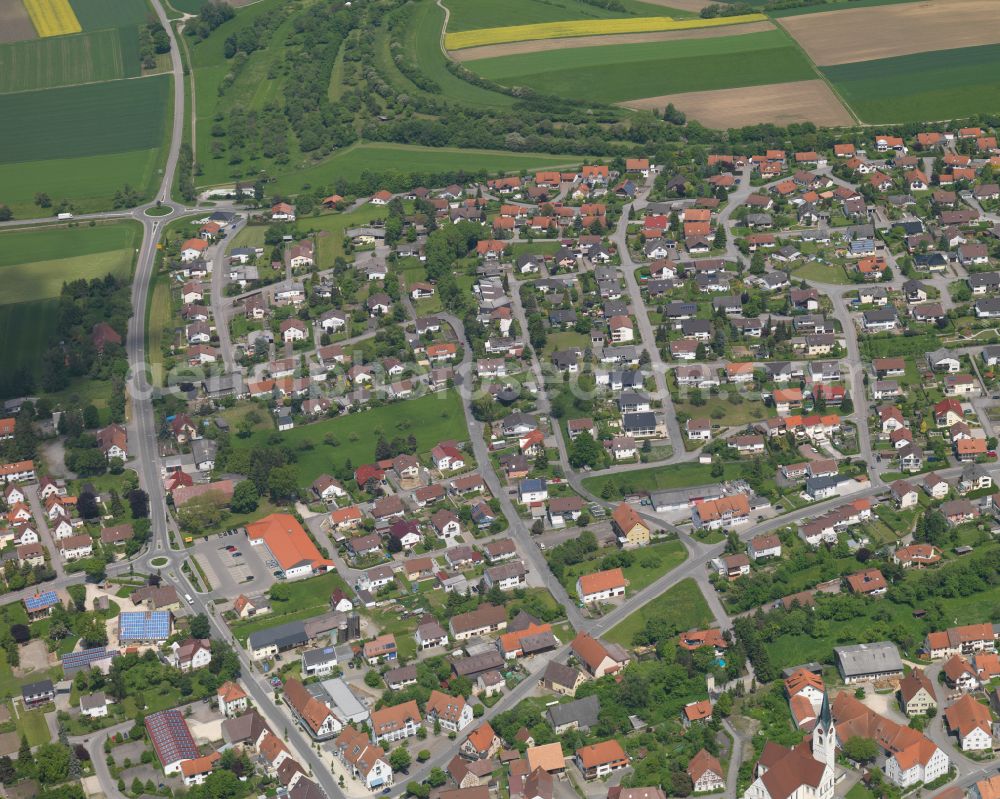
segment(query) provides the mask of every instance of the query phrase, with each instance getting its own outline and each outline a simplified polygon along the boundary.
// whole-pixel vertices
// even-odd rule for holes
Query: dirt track
[[[868,7],[799,15],[780,19],[780,24],[793,36],[816,63],[823,66],[855,62],[937,50],[1000,43],[1000,26],[996,21],[998,6],[997,0],[928,0],[924,2]]]
[[[820,126],[846,126],[852,124],[852,119],[826,84],[821,79],[760,86],[685,93],[646,98],[620,103],[625,107],[647,110],[651,109],[662,110],[668,103],[672,103],[689,117],[710,128],[723,129],[770,122],[779,125],[797,122],[811,121]]]
[[[37,38],[37,33],[21,0],[0,0],[0,43],[5,43]]]
[[[773,30],[774,26],[769,22],[764,21],[730,26],[724,26],[677,31],[666,31],[628,34],[614,34],[527,41],[467,48],[448,52],[452,59],[461,62],[560,49],[681,40],[685,40],[747,34]]]

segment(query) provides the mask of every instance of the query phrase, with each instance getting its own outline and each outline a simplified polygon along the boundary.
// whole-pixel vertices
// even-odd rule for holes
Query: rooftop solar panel
[[[169,709],[152,714],[145,719],[146,728],[158,757],[164,766],[182,760],[198,758],[199,753],[183,716],[178,709]]]
[[[50,590],[42,592],[39,594],[27,597],[24,601],[26,608],[30,611],[42,609],[58,604],[58,598],[55,592]]]
[[[128,611],[120,613],[119,619],[121,640],[164,640],[170,636],[170,614],[166,611]]]
[[[61,660],[64,670],[69,669],[81,669],[96,661],[117,656],[120,652],[116,649],[110,650],[105,647],[98,647],[69,653],[62,656]]]

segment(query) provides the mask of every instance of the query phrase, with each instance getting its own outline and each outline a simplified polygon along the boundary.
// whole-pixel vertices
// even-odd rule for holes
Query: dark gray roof
[[[579,728],[587,729],[597,724],[600,710],[600,699],[595,694],[566,703],[554,705],[548,708],[547,713],[550,724],[555,727],[576,722]]]
[[[248,649],[255,650],[272,645],[277,645],[279,649],[284,649],[305,644],[308,640],[303,621],[292,621],[252,633],[248,639]]]

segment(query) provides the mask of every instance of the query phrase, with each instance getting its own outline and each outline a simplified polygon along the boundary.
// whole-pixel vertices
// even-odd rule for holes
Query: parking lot
[[[244,532],[235,530],[215,534],[194,544],[194,552],[213,589],[230,600],[242,593],[248,594],[265,592],[275,580],[272,572],[277,568],[261,557],[267,553],[263,547],[250,547]]]

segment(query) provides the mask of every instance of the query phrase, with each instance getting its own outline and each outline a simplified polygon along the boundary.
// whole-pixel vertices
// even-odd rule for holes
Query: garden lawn
[[[687,557],[687,550],[680,541],[673,540],[650,545],[630,553],[634,557],[631,565],[623,568],[623,573],[628,581],[627,596],[641,590],[663,575],[682,563]],[[571,597],[576,597],[576,584],[578,576],[599,571],[601,561],[610,554],[615,554],[618,550],[604,549],[598,550],[594,557],[582,563],[565,567],[562,583]]]
[[[811,79],[816,76],[809,62],[782,30],[691,40],[563,49],[477,60],[469,64],[478,74],[506,85],[530,87],[541,93],[589,102],[612,103],[680,92],[721,89]]]
[[[296,466],[300,486],[307,487],[321,474],[329,472],[333,464],[342,465],[348,458],[355,467],[374,461],[374,449],[380,434],[388,440],[398,437],[416,436],[418,453],[428,453],[438,442],[446,440],[467,441],[468,433],[460,398],[456,391],[450,390],[297,427],[281,434],[281,442],[299,451]],[[265,447],[274,430],[252,434],[248,439],[233,438],[234,449]],[[329,434],[339,442],[335,447],[323,441]]]
[[[846,285],[852,282],[848,277],[844,267],[838,264],[824,264],[811,261],[794,267],[790,271],[793,276],[810,281],[841,285]]]
[[[618,499],[627,493],[666,490],[711,484],[726,480],[738,479],[744,476],[746,471],[744,463],[723,463],[724,472],[721,477],[713,477],[711,473],[712,466],[707,464],[685,463],[674,464],[668,467],[653,467],[646,469],[625,472],[619,475],[596,476],[583,479],[584,489],[600,496],[606,484],[610,482],[615,489],[611,499]]]
[[[1000,111],[1000,84],[995,79],[1000,70],[1000,44],[936,51],[826,67],[821,70],[846,102],[863,121],[869,123],[902,123],[952,118]]]
[[[308,619],[328,609],[329,597],[334,589],[339,588],[350,594],[348,586],[336,571],[331,572],[304,580],[276,583],[274,587],[286,593],[284,600],[272,597],[272,612],[258,618],[234,622],[231,626],[234,635],[242,641],[253,632],[291,621]]]
[[[775,409],[764,405],[761,401],[744,399],[740,404],[734,404],[721,397],[704,396],[704,405],[695,405],[685,402],[674,402],[675,411],[679,414],[683,413],[694,418],[708,417],[715,423],[731,427],[740,426],[777,415]],[[707,396],[707,391],[702,393]]]
[[[26,712],[22,711],[16,721],[17,732],[25,736],[32,747],[47,743],[51,740],[43,709],[39,709]]]
[[[684,627],[696,628],[708,625],[712,620],[712,613],[696,582],[688,577],[653,600],[632,613],[603,636],[606,640],[627,647],[631,646],[635,634],[643,630],[648,620],[653,618],[670,620]]]
[[[353,144],[314,166],[278,176],[274,189],[280,193],[295,193],[305,186],[334,185],[339,181],[356,182],[364,173],[383,174],[414,174],[418,176],[441,173],[463,172],[470,175],[482,172],[494,174],[580,164],[580,156],[533,153],[515,153],[500,151],[453,148],[449,147],[435,148],[386,143]]]

